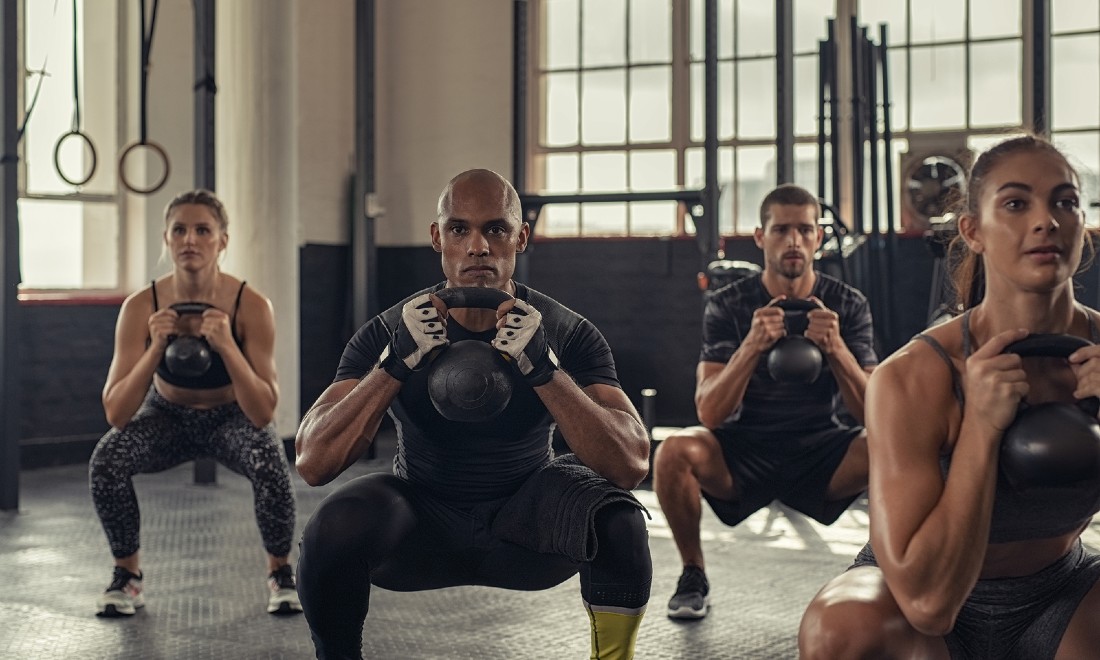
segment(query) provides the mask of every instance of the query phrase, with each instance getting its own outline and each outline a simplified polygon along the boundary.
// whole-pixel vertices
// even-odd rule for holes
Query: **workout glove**
[[[506,313],[503,326],[499,329],[495,338],[490,342],[493,347],[512,358],[516,367],[530,386],[535,387],[545,384],[551,380],[554,371],[558,369],[558,358],[548,346],[540,312],[522,300],[516,300],[513,308]]]
[[[432,303],[427,293],[412,299],[403,306],[401,316],[389,343],[380,357],[380,367],[396,379],[403,382],[407,380],[413,371],[421,367],[432,350],[448,343],[445,327],[445,323]]]

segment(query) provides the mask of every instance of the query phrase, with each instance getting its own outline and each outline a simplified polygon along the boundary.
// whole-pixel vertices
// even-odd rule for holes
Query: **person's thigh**
[[[866,490],[868,482],[869,463],[867,443],[867,433],[865,429],[858,435],[852,439],[844,456],[829,482],[825,497],[831,500],[843,499],[855,496]]]
[[[142,414],[135,416],[123,429],[113,429],[102,438],[94,449],[90,462],[93,467],[104,465],[111,465],[111,470],[130,475],[142,473],[153,473],[166,470],[194,458],[197,452],[194,445],[181,430],[179,423],[169,414],[154,408],[143,408]]]
[[[1078,605],[1064,633],[1055,660],[1072,660],[1077,658],[1100,657],[1100,581],[1096,581]],[[1097,568],[1093,567],[1088,573],[1088,579],[1097,580]]]
[[[480,561],[473,580],[477,584],[509,589],[531,591],[551,588],[569,579],[579,571],[581,564],[573,561],[563,555],[540,553],[509,542],[501,542],[486,551]]]
[[[679,431],[662,441],[658,447],[655,459],[656,478],[660,479],[666,467],[671,467],[676,463],[687,464],[702,490],[710,496],[720,499],[728,500],[735,498],[737,486],[730,470],[727,466],[722,447],[714,433],[702,426],[692,426]]]
[[[947,660],[950,656],[943,638],[924,635],[909,624],[887,586],[881,570],[876,566],[860,566],[835,577],[822,588],[810,603],[801,621],[798,636],[801,660],[834,660],[840,658],[880,658],[936,660]]]

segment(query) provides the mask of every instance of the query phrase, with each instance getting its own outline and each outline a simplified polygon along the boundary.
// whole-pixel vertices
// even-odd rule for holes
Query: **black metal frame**
[[[18,0],[2,0],[0,7],[0,116],[0,221],[0,249],[4,261],[0,269],[0,434],[0,510],[18,510],[19,502],[20,440],[19,432],[20,384],[19,324],[18,286],[20,281],[19,229],[17,204],[18,194],[18,128],[19,124],[18,89],[21,79],[18,67]]]

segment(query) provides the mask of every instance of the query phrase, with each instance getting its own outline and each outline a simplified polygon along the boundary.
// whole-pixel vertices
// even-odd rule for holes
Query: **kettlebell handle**
[[[1094,345],[1088,340],[1072,335],[1052,333],[1035,333],[1008,345],[1002,352],[1016,354],[1022,357],[1042,357],[1067,358],[1079,349]],[[1079,401],[1077,405],[1094,418],[1100,411],[1100,398],[1094,397],[1089,397]],[[1024,401],[1021,405],[1025,409],[1031,405]]]
[[[788,313],[805,313],[821,308],[818,304],[810,300],[804,299],[786,299],[778,302],[773,306],[778,307]]]
[[[214,306],[208,303],[202,302],[185,301],[172,304],[168,307],[177,312],[178,315],[196,314],[200,315],[208,309],[212,309]]]
[[[496,309],[501,304],[514,298],[509,294],[501,289],[486,287],[455,287],[442,289],[434,293],[442,300],[448,309],[476,308],[481,309]]]

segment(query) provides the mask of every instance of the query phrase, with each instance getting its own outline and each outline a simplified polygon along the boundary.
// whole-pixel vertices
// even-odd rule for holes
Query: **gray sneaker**
[[[676,619],[701,619],[707,615],[709,607],[709,583],[703,570],[695,566],[686,566],[683,571],[678,581],[676,592],[669,601],[667,613],[669,618]]]
[[[115,566],[111,583],[102,595],[98,598],[96,615],[100,617],[112,618],[135,615],[136,609],[144,607],[142,575],[136,575],[121,566]]]
[[[268,582],[270,593],[267,611],[272,614],[279,615],[285,615],[301,613],[303,609],[296,591],[296,584],[292,568],[288,565],[284,565],[269,575]]]

